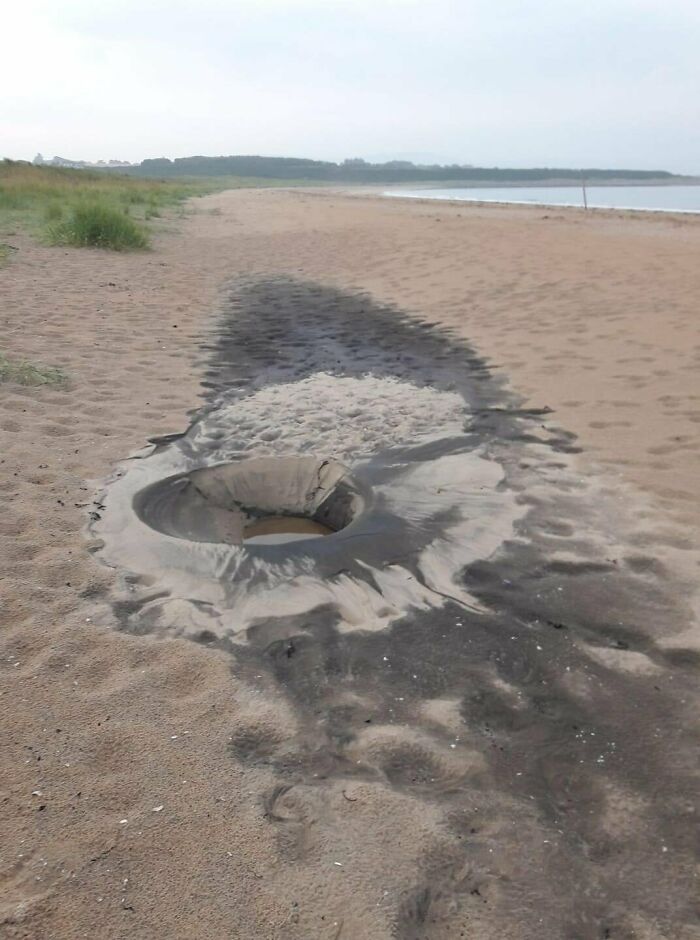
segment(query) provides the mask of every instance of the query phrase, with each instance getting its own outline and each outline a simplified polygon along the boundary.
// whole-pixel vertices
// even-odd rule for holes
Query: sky
[[[289,155],[336,160],[355,157],[502,166],[630,167],[700,174],[700,0],[197,0],[23,0],[8,5],[3,15],[4,41],[0,64],[0,156],[31,160],[37,152],[85,160],[237,154]]]

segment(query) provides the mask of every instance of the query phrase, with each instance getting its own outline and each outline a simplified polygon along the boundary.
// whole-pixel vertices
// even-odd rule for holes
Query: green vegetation
[[[111,171],[82,169],[40,165],[0,159],[0,266],[9,254],[1,248],[4,237],[24,229],[55,244],[102,247],[120,250],[141,249],[148,245],[148,222],[165,217],[173,209],[180,218],[185,214],[184,203],[189,198],[228,189],[295,185],[300,182],[307,185],[309,181],[222,175],[201,178],[180,176],[176,179],[145,178]]]
[[[478,167],[467,165],[417,165],[409,161],[397,160],[381,163],[371,163],[361,159],[347,159],[340,163],[299,158],[233,155],[218,157],[193,156],[171,160],[166,158],[146,159],[140,165],[129,167],[124,170],[129,176],[170,178],[193,177],[203,178],[230,175],[264,178],[276,181],[287,180],[286,185],[303,181],[306,186],[311,182],[380,184],[427,181],[510,183],[531,183],[549,180],[580,181],[582,176],[589,180],[624,180],[641,182],[657,179],[670,180],[674,178],[669,172],[660,170],[648,171],[622,169],[520,168]]]
[[[60,202],[52,202],[47,205],[44,214],[46,222],[54,222],[63,217],[64,209]]]
[[[215,181],[205,181],[137,179],[100,171],[38,166],[4,159],[0,164],[0,239],[19,230],[27,230],[54,243],[82,246],[93,246],[124,250],[143,248],[148,244],[146,221],[160,217],[192,196],[201,195],[224,188]]]
[[[68,378],[61,369],[34,364],[24,361],[11,361],[4,354],[0,352],[0,382],[12,382],[27,386],[50,385],[64,385]]]
[[[48,227],[47,233],[49,241],[53,244],[80,247],[92,247],[107,248],[118,251],[143,249],[148,247],[149,243],[148,233],[144,226],[137,223],[121,208],[115,208],[107,204],[94,203],[73,207],[70,217]]]
[[[161,208],[171,207],[192,196],[214,191],[220,187],[209,182],[181,180],[174,182],[155,179],[138,179],[101,171],[32,165],[21,161],[1,160],[0,165],[0,214],[5,217],[14,213],[27,217],[35,214],[42,219],[47,216],[51,219],[60,218],[67,208],[84,203],[109,205],[115,208],[136,207],[142,214],[146,206]]]

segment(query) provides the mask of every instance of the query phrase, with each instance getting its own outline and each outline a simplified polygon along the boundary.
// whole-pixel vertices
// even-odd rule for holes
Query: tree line
[[[587,181],[616,179],[641,181],[655,179],[673,178],[673,174],[666,171],[621,169],[525,168],[478,167],[466,165],[418,165],[405,161],[392,161],[385,163],[372,163],[359,159],[351,159],[338,163],[291,157],[273,157],[236,155],[215,157],[197,156],[171,159],[165,158],[147,159],[137,166],[119,168],[120,172],[132,175],[163,178],[185,176],[215,177],[231,175],[235,176],[290,180],[302,180],[347,183],[385,184],[426,181],[494,182],[499,183],[536,182],[556,179],[577,181],[584,177]]]

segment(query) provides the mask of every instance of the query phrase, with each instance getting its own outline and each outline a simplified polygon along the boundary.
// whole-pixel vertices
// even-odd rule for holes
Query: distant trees
[[[283,179],[330,179],[338,169],[337,164],[300,158],[268,157],[238,155],[215,157],[195,156],[171,160],[164,158],[144,160],[135,171],[138,175],[179,176],[223,176],[228,175]]]
[[[408,161],[399,160],[376,164],[355,157],[339,163],[291,157],[270,157],[251,155],[233,155],[216,157],[196,156],[172,159],[164,158],[146,159],[140,165],[124,168],[131,175],[163,177],[192,176],[237,176],[275,179],[388,184],[408,182],[465,182],[532,183],[556,179],[578,181],[584,176],[588,181],[616,179],[636,181],[670,178],[674,175],[666,171],[650,171],[607,169],[535,168],[526,169],[451,165],[418,166]]]

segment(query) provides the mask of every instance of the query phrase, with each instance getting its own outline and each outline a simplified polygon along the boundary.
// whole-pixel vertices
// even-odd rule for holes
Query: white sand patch
[[[223,457],[312,453],[347,461],[369,455],[381,450],[436,437],[446,437],[462,433],[465,419],[465,402],[459,394],[421,387],[395,379],[367,375],[360,378],[335,376],[320,372],[298,382],[267,386],[251,395],[222,405],[204,419],[195,430],[192,439],[196,447],[207,440]]]

